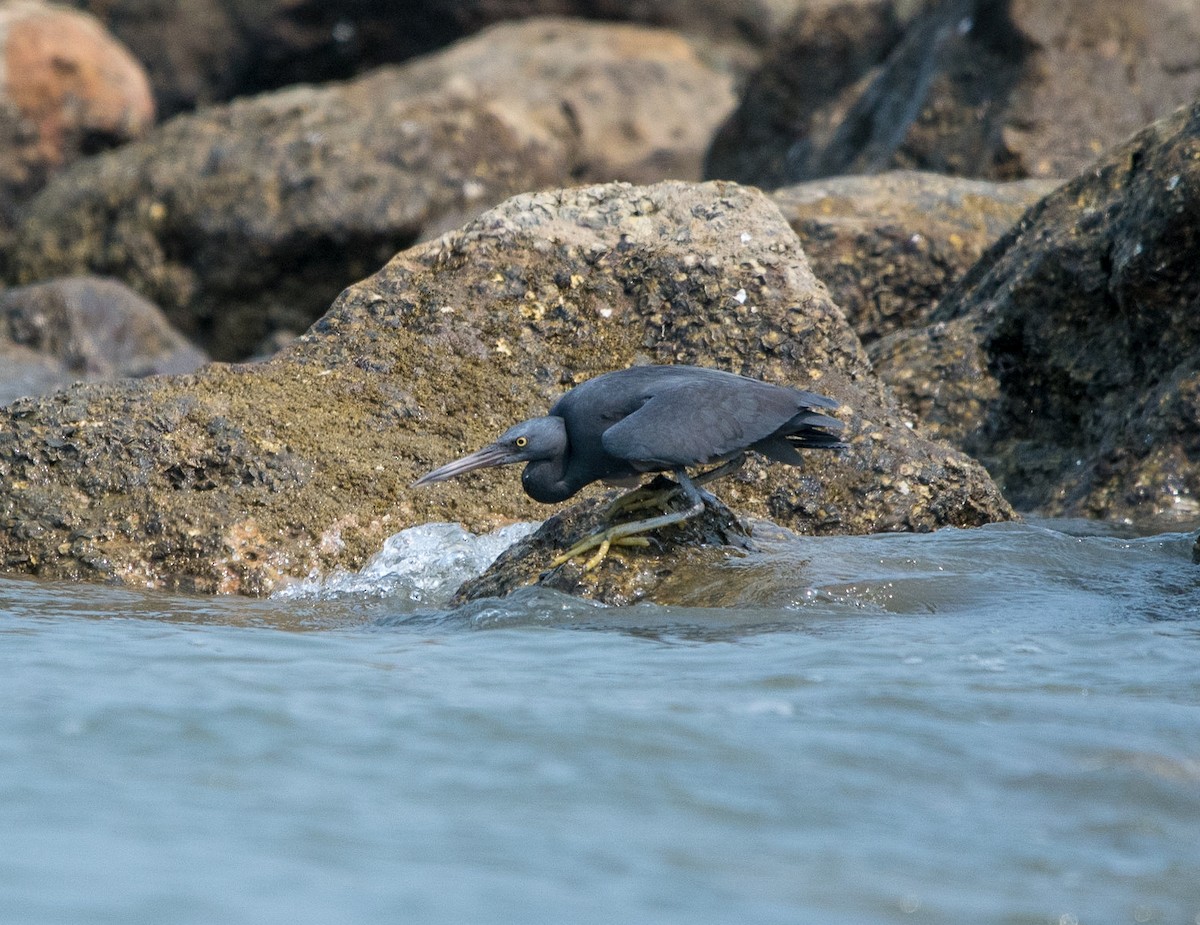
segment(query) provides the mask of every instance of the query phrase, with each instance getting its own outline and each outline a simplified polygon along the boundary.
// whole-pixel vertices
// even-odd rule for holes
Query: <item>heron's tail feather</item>
[[[791,446],[804,449],[840,449],[847,446],[840,437],[845,426],[843,422],[833,417],[809,410],[805,410],[794,416],[783,430],[783,435]]]
[[[773,461],[796,466],[802,465],[803,460],[798,450],[803,449],[841,449],[847,446],[840,438],[845,425],[842,421],[812,410],[805,410],[796,415],[770,437],[754,444],[752,448]]]

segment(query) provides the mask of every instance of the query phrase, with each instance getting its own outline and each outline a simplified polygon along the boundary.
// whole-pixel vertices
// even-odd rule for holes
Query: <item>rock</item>
[[[898,331],[871,344],[870,355],[876,369],[918,421],[924,433],[955,446],[977,446],[971,435],[981,431],[999,394],[999,385],[990,370],[990,360],[983,348],[974,318],[963,317],[947,320],[932,320],[928,326]],[[935,311],[932,319],[940,319],[940,314]]]
[[[93,17],[60,6],[27,0],[4,0],[0,5],[0,224],[11,227],[18,207],[63,166],[83,156],[126,142],[143,134],[154,122],[154,108],[146,75],[136,60]]]
[[[765,44],[784,26],[801,0],[658,0],[651,4],[629,3],[625,0],[421,0],[419,4],[430,14],[452,16],[460,29],[473,30],[501,20],[554,14],[573,17],[628,21],[678,30],[692,37],[707,37],[714,42],[747,41],[760,45]]]
[[[87,277],[61,279],[0,292],[0,337],[57,359],[72,378],[92,380],[192,372],[207,361],[207,357],[167,324],[159,309],[116,280]]]
[[[602,172],[629,177],[697,170],[705,135],[732,102],[728,78],[708,68],[671,33],[632,27],[534,21],[488,31],[431,59],[380,71],[346,85],[283,91],[176,118],[140,142],[84,164],[47,187],[31,205],[10,253],[10,277],[18,284],[84,272],[118,277],[163,308],[173,324],[220,359],[244,359],[277,330],[303,331],[347,284],[361,278],[416,239],[456,225],[513,192],[567,183]]]
[[[66,386],[77,380],[61,362],[50,356],[0,337],[0,362],[4,371],[0,378],[0,406],[19,398],[47,393]]]
[[[165,115],[289,85],[350,78],[381,65],[398,63],[434,51],[501,21],[548,15],[626,21],[678,31],[722,69],[740,73],[758,64],[760,50],[788,20],[798,0],[661,0],[648,4],[630,4],[620,0],[571,2],[557,0],[408,0],[404,4],[315,0],[190,0],[186,3],[164,3],[160,0],[75,0],[103,20],[148,68],[159,110]]]
[[[1200,93],[1195,49],[1200,41],[1200,5],[1178,0],[1147,0],[1133,5],[1122,0],[947,0],[930,3],[849,1],[805,6],[749,85],[738,109],[714,139],[705,174],[773,187],[817,177],[901,167],[985,178],[1064,177],[1077,173],[1101,152]]]
[[[736,71],[756,64],[760,52],[787,23],[801,0],[656,0],[652,3],[630,3],[625,0],[423,0],[417,6],[424,8],[412,18],[454,23],[454,28],[465,33],[502,20],[550,15],[633,22],[677,31],[703,50],[706,58],[714,58]]]
[[[842,120],[871,75],[882,66],[920,12],[935,5],[938,0],[834,0],[830,2],[800,4],[765,53],[762,65],[750,76],[737,107],[718,130],[707,153],[704,176],[756,183],[765,188],[775,188],[820,176],[814,171],[805,171],[800,155],[815,142],[809,140],[832,132]]]
[[[784,187],[771,196],[799,237],[814,274],[824,282],[865,345],[897,329],[924,325],[941,295],[1033,204],[1057,185],[1050,181],[1031,180],[1006,183],[969,180],[917,172],[896,171],[873,176],[840,177]]]
[[[489,441],[507,425],[543,411],[576,381],[637,362],[705,363],[779,382],[811,386],[842,401],[850,450],[816,455],[800,470],[754,462],[719,486],[720,498],[740,514],[769,518],[804,533],[868,532],[976,525],[1013,516],[982,468],[955,450],[927,441],[906,424],[841,313],[808,268],[794,233],[765,194],[735,185],[668,182],[643,188],[617,184],[519,195],[455,232],[399,254],[381,272],[346,290],[319,323],[274,358],[252,366],[209,365],[192,376],[80,387],[0,409],[0,559],[10,571],[192,590],[266,593],[290,577],[360,567],[389,535],[413,524],[454,519],[478,530],[553,513],[522,494],[517,472],[494,470],[432,488],[410,489],[414,476]]]
[[[923,425],[981,458],[1018,507],[1047,514],[1126,519],[1145,524],[1191,523],[1200,507],[1200,275],[1200,103],[1192,103],[1118,147],[1034,207],[944,298],[927,329],[885,337],[873,350],[877,368],[910,407],[919,411]]]
[[[180,3],[165,3],[160,0],[75,0],[76,4],[96,15],[126,44],[146,67],[159,111],[166,117],[203,106],[297,83],[317,83],[352,77],[382,64],[395,62],[442,47],[463,35],[448,15],[421,16],[412,3],[330,2],[323,0],[190,0]]]
[[[608,524],[604,517],[606,507],[621,493],[612,492],[574,505],[547,519],[536,532],[511,546],[479,576],[461,585],[449,604],[457,607],[474,600],[506,596],[519,588],[535,584],[610,605],[623,606],[651,597],[662,600],[665,586],[687,584],[688,576],[727,557],[731,551],[750,549],[749,531],[722,503],[706,500],[705,510],[694,518],[646,536],[651,545],[616,548],[591,569],[585,569],[590,553],[555,566],[553,559]]]
[[[575,20],[548,18],[499,25],[441,52],[410,63],[404,72],[415,89],[433,89],[483,102],[517,128],[567,148],[571,174],[562,180],[651,182],[665,178],[698,180],[710,136],[736,103],[730,76],[709,66],[685,40],[671,31],[621,24],[591,24]]]

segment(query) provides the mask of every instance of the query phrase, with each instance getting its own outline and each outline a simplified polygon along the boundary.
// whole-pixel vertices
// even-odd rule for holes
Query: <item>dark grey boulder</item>
[[[714,138],[705,174],[772,188],[818,177],[901,168],[993,179],[1062,178],[1074,175],[1109,147],[1200,94],[1200,76],[1195,50],[1200,41],[1200,4],[1163,0],[917,0],[845,0],[802,5],[746,88],[738,108]]]
[[[1138,133],[1033,207],[942,300],[928,327],[887,337],[871,348],[877,369],[929,430],[983,460],[1017,507],[1041,512],[1127,520],[1149,525],[1192,523],[1200,513],[1200,217],[1200,103],[1194,103]]]

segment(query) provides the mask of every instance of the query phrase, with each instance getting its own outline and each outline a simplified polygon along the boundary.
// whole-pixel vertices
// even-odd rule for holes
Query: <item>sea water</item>
[[[446,524],[400,534],[364,572],[311,581],[269,601],[184,597],[93,586],[0,579],[0,922],[7,923],[622,923],[1200,923],[1200,568],[1190,562],[1190,535],[1107,536],[1095,526],[1053,521],[913,536],[772,539],[763,550],[715,571],[712,580],[743,589],[736,607],[606,607],[534,590],[448,612],[449,593],[514,537],[475,538]]]

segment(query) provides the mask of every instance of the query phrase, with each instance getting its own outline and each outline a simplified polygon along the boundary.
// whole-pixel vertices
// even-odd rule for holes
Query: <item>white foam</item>
[[[286,586],[272,596],[284,599],[326,599],[351,596],[402,597],[416,603],[437,604],[447,601],[462,582],[483,572],[508,547],[534,531],[539,523],[516,523],[484,535],[475,535],[456,523],[430,523],[404,530],[387,538],[382,549],[357,572],[337,571],[323,577],[313,576]]]

